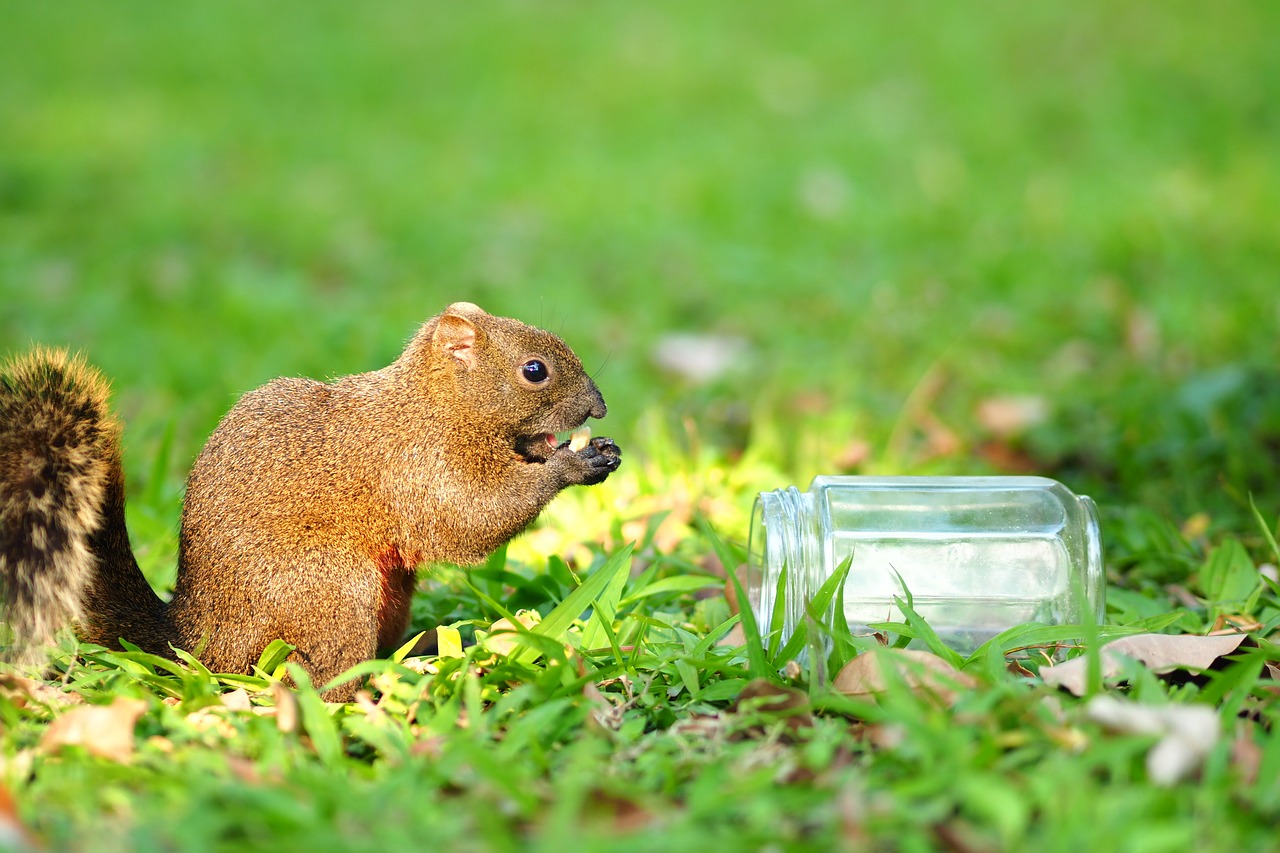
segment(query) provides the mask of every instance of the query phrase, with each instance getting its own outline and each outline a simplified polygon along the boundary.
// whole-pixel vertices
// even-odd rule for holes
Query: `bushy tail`
[[[108,407],[108,384],[83,359],[59,350],[38,349],[0,366],[0,614],[10,627],[15,641],[7,657],[29,663],[60,627],[82,619],[86,592],[94,580],[97,562],[93,540],[103,526],[103,508],[113,483],[122,483],[120,438],[121,428]]]

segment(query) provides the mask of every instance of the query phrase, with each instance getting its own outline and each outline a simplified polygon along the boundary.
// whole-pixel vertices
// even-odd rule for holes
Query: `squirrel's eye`
[[[549,370],[544,362],[535,359],[524,363],[521,367],[521,371],[524,378],[532,384],[541,384],[548,380],[550,375]]]

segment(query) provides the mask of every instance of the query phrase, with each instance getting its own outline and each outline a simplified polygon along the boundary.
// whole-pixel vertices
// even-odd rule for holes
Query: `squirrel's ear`
[[[433,343],[439,351],[456,359],[469,369],[475,365],[475,346],[477,331],[473,323],[461,316],[446,312],[439,320],[433,336]]]
[[[443,314],[452,314],[465,316],[484,315],[487,313],[477,305],[470,302],[461,301],[450,304],[444,311]]]

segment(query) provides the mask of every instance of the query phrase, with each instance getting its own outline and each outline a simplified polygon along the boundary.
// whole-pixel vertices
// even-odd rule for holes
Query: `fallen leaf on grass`
[[[510,619],[504,617],[492,623],[488,632],[482,641],[485,648],[498,655],[510,655],[521,643],[521,636],[517,627]],[[527,629],[531,629],[542,621],[539,612],[529,610],[515,614],[515,619],[518,624]]]
[[[234,711],[242,711],[246,712],[251,711],[252,705],[247,691],[243,688],[239,688],[231,692],[222,695],[220,698],[222,705],[229,710]]]
[[[152,735],[144,742],[150,747],[164,754],[169,755],[173,753],[175,749],[175,745],[172,740],[166,737],[158,735]]]
[[[861,735],[865,740],[877,749],[890,750],[899,748],[906,740],[908,736],[907,729],[899,723],[890,722],[869,725],[864,728]]]
[[[732,732],[732,716],[727,714],[694,714],[677,721],[668,729],[668,733],[675,736],[692,740],[707,741],[719,741],[727,739]]]
[[[277,728],[280,732],[287,734],[298,731],[299,710],[296,695],[281,683],[273,681],[272,690],[275,701],[275,713]]]
[[[976,853],[993,849],[990,840],[984,837],[980,830],[971,823],[959,817],[953,817],[947,820],[934,824],[932,830],[937,849],[951,853]]]
[[[1245,784],[1253,785],[1257,780],[1263,759],[1263,751],[1257,742],[1255,734],[1256,724],[1252,721],[1244,721],[1238,725],[1236,735],[1231,744],[1230,757],[1231,763]]]
[[[236,735],[236,730],[223,711],[213,707],[206,707],[188,714],[185,719],[187,723],[202,733],[212,733],[225,740],[233,739]]]
[[[1161,737],[1146,755],[1146,769],[1151,782],[1165,787],[1173,785],[1188,777],[1198,769],[1219,739],[1221,726],[1217,712],[1206,705],[1192,704],[1149,705],[1102,695],[1090,700],[1085,707],[1086,717],[1111,730],[1127,734],[1157,735]]]
[[[626,834],[653,829],[654,825],[665,822],[675,807],[664,802],[661,808],[657,808],[626,795],[598,788],[588,791],[583,805],[585,819],[606,821],[615,833]]]
[[[1030,678],[1034,677],[1034,673],[1027,669],[1023,664],[1016,660],[1011,660],[1006,663],[1006,670],[1009,674],[1018,678]]]
[[[1208,633],[1211,636],[1229,636],[1235,634],[1243,634],[1262,630],[1264,626],[1262,622],[1246,614],[1221,614],[1216,619],[1211,629]]]
[[[733,775],[753,776],[762,771],[768,772],[776,785],[812,784],[817,776],[812,769],[804,765],[797,754],[797,750],[788,743],[787,739],[778,740],[767,738],[757,741],[751,749],[735,754],[729,772]]]
[[[813,719],[809,707],[808,697],[801,691],[780,685],[763,678],[757,678],[746,684],[742,689],[735,705],[735,710],[739,713],[749,712],[762,713],[783,718],[787,726],[793,731],[803,727],[813,726]]]
[[[443,658],[460,658],[464,656],[463,645],[459,629],[454,627],[441,625],[436,628],[437,648],[437,656]]]
[[[849,472],[856,471],[872,457],[873,447],[870,442],[855,438],[847,443],[835,453],[832,462],[836,469],[843,472]]]
[[[741,565],[732,571],[734,576],[738,581],[736,585],[733,578],[726,577],[724,585],[724,594],[730,614],[738,614],[740,611],[740,605],[738,600],[737,589],[739,584],[746,588],[747,568],[745,565]]]
[[[52,722],[41,738],[40,749],[52,753],[67,745],[79,745],[93,755],[119,762],[128,761],[134,751],[134,728],[138,719],[146,709],[147,703],[140,699],[119,697],[109,705],[87,706],[73,709]]]
[[[874,701],[887,690],[892,681],[885,675],[885,666],[892,667],[898,681],[914,694],[931,696],[946,705],[952,704],[959,690],[972,688],[977,684],[972,677],[957,670],[945,660],[927,651],[910,649],[880,648],[860,654],[845,665],[836,676],[833,686],[836,691],[847,696]]]
[[[79,694],[66,692],[42,682],[26,678],[10,673],[0,675],[0,694],[11,701],[18,708],[25,708],[30,700],[49,706],[56,707],[82,703],[83,699]]]
[[[716,643],[717,647],[730,648],[736,648],[746,645],[746,637],[741,623],[737,623]]]
[[[1045,421],[1049,414],[1049,406],[1044,397],[1027,395],[1025,396],[995,396],[982,400],[978,405],[976,411],[977,420],[986,431],[999,437],[1006,438],[1021,434]]]
[[[1220,657],[1233,653],[1247,637],[1242,634],[1213,636],[1146,634],[1139,634],[1118,639],[1104,645],[1100,651],[1102,679],[1113,678],[1121,673],[1126,659],[1139,661],[1157,675],[1179,669],[1204,670],[1212,666]],[[1064,688],[1077,696],[1083,696],[1087,689],[1088,657],[1083,655],[1057,665],[1041,668],[1040,675],[1045,684]]]

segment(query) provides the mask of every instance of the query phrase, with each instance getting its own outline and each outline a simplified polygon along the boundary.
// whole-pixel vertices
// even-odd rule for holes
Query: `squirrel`
[[[215,428],[189,473],[182,510],[176,583],[170,602],[158,598],[138,568],[126,531],[120,424],[109,408],[107,382],[81,357],[41,347],[0,367],[0,592],[15,644],[10,656],[30,662],[61,626],[72,622],[82,640],[113,648],[124,639],[146,651],[172,658],[174,648],[193,652],[213,671],[248,673],[270,641],[280,638],[295,648],[290,655],[319,686],[404,638],[418,565],[439,562],[474,564],[520,533],[565,486],[598,484],[620,466],[621,450],[610,438],[594,437],[583,448],[555,436],[606,414],[605,400],[573,351],[558,336],[460,301],[424,323],[389,367],[327,382],[282,377],[244,395]],[[329,700],[350,701],[359,685],[349,681],[328,691]]]

